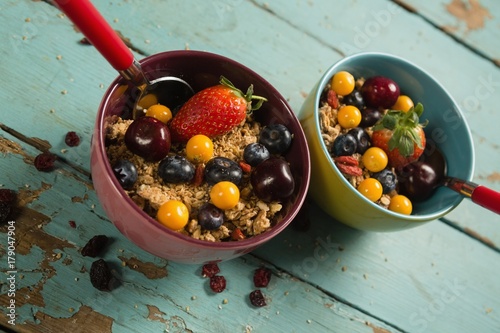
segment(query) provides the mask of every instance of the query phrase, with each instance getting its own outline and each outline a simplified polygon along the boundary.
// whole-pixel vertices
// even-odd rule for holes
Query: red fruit
[[[197,93],[188,100],[181,108],[171,121],[170,126],[172,141],[179,142],[187,142],[193,135],[202,134],[211,138],[228,133],[232,129],[244,121],[248,113],[259,108],[266,99],[259,96],[253,96],[253,86],[251,85],[245,94],[234,86],[230,81],[221,76],[220,84],[205,89]],[[256,104],[252,106],[252,100],[257,100]]]
[[[167,125],[153,117],[144,116],[136,119],[130,124],[125,134],[124,141],[128,149],[133,153],[140,156],[148,161],[160,161],[166,156],[170,150],[171,144],[170,133]]]
[[[419,117],[423,111],[423,106],[419,103],[418,105],[407,112],[391,110],[373,127],[372,141],[372,145],[380,148],[384,150],[388,157],[390,166],[400,170],[407,165],[417,160],[421,156],[424,151],[426,143],[426,138],[423,128],[425,124],[419,124]]]
[[[271,271],[266,268],[263,267],[256,269],[254,273],[253,279],[255,287],[267,287],[270,281],[271,277]]]
[[[202,276],[211,278],[210,277],[214,276],[220,272],[220,270],[217,264],[215,263],[209,263],[202,266]]]
[[[217,293],[219,293],[225,290],[226,286],[226,280],[223,276],[217,275],[213,275],[215,276],[210,277],[209,285],[210,285],[211,290]]]
[[[361,89],[361,92],[367,106],[376,108],[380,107],[384,108],[388,108],[392,106],[397,100],[400,94],[400,89],[398,85],[392,80],[386,77],[380,76],[374,76],[366,80]]]

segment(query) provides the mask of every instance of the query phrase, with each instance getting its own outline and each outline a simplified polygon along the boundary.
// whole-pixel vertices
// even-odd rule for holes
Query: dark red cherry
[[[253,169],[251,176],[251,184],[255,193],[259,199],[267,202],[276,201],[286,198],[293,193],[295,185],[294,179],[288,164],[284,159],[273,156],[266,160],[265,160]]]
[[[171,144],[170,132],[166,124],[152,117],[143,116],[136,119],[130,124],[125,134],[125,143],[128,149],[133,153],[142,157],[148,161],[160,161],[168,154]]]
[[[410,200],[415,202],[422,201],[430,197],[431,194],[438,184],[439,178],[436,172],[430,164],[422,161],[417,161],[406,166],[399,172],[398,179],[400,189],[400,193],[406,195]]]
[[[400,94],[400,90],[398,85],[392,80],[386,77],[382,76],[374,76],[366,80],[361,89],[362,94],[365,102],[367,106],[376,108],[380,107],[385,108],[389,108],[394,105],[398,98]]]

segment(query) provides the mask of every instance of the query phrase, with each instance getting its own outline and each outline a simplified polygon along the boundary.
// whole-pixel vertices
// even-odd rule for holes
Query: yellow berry
[[[371,201],[375,202],[380,199],[383,193],[383,188],[381,184],[377,179],[373,178],[365,178],[358,186],[358,191],[367,198]]]
[[[378,147],[369,147],[362,156],[361,160],[365,167],[371,172],[377,172],[381,171],[387,167],[388,161],[388,157],[384,150]]]
[[[184,203],[180,201],[176,200],[170,200],[162,204],[158,210],[157,215],[157,220],[162,224],[168,228],[174,230],[179,230],[183,228],[187,224],[189,217],[189,213],[188,209]]]
[[[348,105],[341,107],[338,111],[338,122],[340,126],[346,129],[357,127],[360,124],[362,117],[360,110],[356,107],[352,105]]]
[[[411,201],[405,196],[399,194],[392,197],[388,208],[392,211],[403,214],[410,215],[412,211],[412,205]]]
[[[146,116],[154,117],[155,118],[166,124],[171,118],[172,120],[172,113],[170,109],[166,106],[160,104],[156,104],[147,108],[146,112]]]
[[[215,184],[212,188],[210,192],[210,197],[213,204],[220,209],[227,210],[225,209],[230,209],[234,207],[238,204],[240,196],[240,192],[238,188],[234,183],[227,181],[222,181]]]
[[[139,100],[138,105],[144,109],[146,109],[153,105],[158,104],[158,100],[156,95],[152,94],[148,94],[144,96]]]
[[[187,159],[194,163],[204,163],[209,161],[213,157],[214,149],[213,143],[211,139],[204,135],[200,134],[194,136],[189,139],[186,145],[186,155]]]
[[[353,76],[353,75],[346,71],[340,71],[335,74],[332,79],[331,86],[332,84],[332,89],[339,95],[340,95],[344,96],[349,94],[354,90],[355,84],[355,80]]]
[[[400,95],[395,103],[391,108],[393,110],[397,110],[405,112],[409,111],[413,106],[414,108],[414,104],[410,97],[409,97],[405,95]]]

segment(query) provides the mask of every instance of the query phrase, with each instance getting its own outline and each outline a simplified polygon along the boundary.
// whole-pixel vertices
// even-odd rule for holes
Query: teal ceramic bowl
[[[382,75],[393,79],[400,87],[401,93],[410,96],[415,103],[420,101],[425,109],[420,121],[428,120],[429,122],[425,129],[427,140],[438,147],[445,157],[448,175],[467,180],[472,180],[474,165],[474,149],[470,131],[463,114],[457,104],[443,86],[436,81],[432,76],[414,64],[396,56],[380,53],[360,53],[342,59],[329,68],[309,94],[300,111],[299,118],[307,138],[311,157],[311,176],[309,192],[314,201],[327,213],[337,220],[356,229],[382,232],[409,229],[437,219],[452,211],[462,201],[463,197],[449,189],[443,187],[436,189],[432,196],[425,201],[414,203],[412,215],[405,215],[390,211],[368,200],[351,185],[336,167],[321,136],[318,108],[323,91],[335,73],[343,70],[352,73],[355,78]]]

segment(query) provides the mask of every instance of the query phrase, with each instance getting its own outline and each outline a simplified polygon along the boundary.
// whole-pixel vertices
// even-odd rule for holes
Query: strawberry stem
[[[389,110],[384,116],[373,128],[374,132],[376,130],[387,129],[393,132],[392,136],[388,142],[388,148],[391,150],[398,148],[401,155],[405,157],[411,156],[414,152],[414,144],[420,148],[424,148],[421,139],[416,129],[420,127],[425,127],[427,121],[421,125],[419,122],[419,118],[423,112],[423,105],[419,102],[417,105],[406,112],[395,110]]]
[[[260,108],[265,101],[267,101],[267,98],[261,96],[253,95],[253,85],[250,85],[245,94],[239,89],[234,86],[233,83],[223,76],[220,76],[220,84],[226,86],[232,90],[238,95],[243,98],[247,101],[247,113],[251,113],[251,112]],[[256,100],[255,105],[251,102]]]

